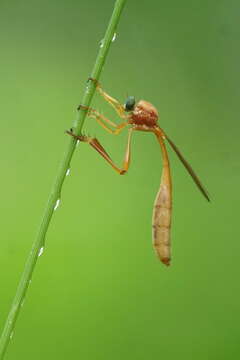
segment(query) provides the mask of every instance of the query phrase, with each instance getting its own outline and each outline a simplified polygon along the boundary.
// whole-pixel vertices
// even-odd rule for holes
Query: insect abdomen
[[[155,200],[153,212],[153,225],[152,223],[153,231],[153,245],[155,249],[160,260],[166,265],[170,265],[171,254],[170,249],[171,243],[170,238],[171,216],[171,200],[169,197],[169,193],[167,189],[166,189],[163,184],[160,188]]]
[[[171,255],[171,246],[170,235],[171,219],[172,197],[172,193],[171,178],[169,161],[167,152],[166,147],[164,143],[163,136],[159,128],[155,133],[161,147],[163,158],[163,167],[161,179],[160,187],[155,200],[153,212],[152,227],[153,225],[153,245],[161,262],[166,265],[170,265]]]

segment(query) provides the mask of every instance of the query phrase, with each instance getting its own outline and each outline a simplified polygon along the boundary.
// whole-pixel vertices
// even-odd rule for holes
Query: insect
[[[131,140],[133,131],[141,131],[153,133],[156,137],[161,149],[163,162],[163,168],[161,178],[160,187],[155,199],[153,211],[152,224],[152,233],[153,245],[159,258],[164,265],[170,265],[171,257],[171,244],[170,235],[172,207],[172,184],[169,159],[164,140],[166,139],[182,163],[205,198],[210,201],[209,195],[203,186],[192,168],[182,155],[177,147],[173,142],[159,126],[158,121],[159,116],[156,108],[150,103],[144,100],[136,102],[134,96],[129,96],[123,105],[105,92],[98,81],[90,77],[89,80],[94,82],[97,90],[102,97],[112,106],[123,121],[118,125],[99,113],[94,109],[79,105],[78,110],[83,109],[87,111],[88,117],[94,118],[104,129],[110,133],[115,135],[119,134],[122,130],[128,126],[128,138],[127,145],[122,167],[117,167],[108,154],[100,143],[96,138],[82,135],[78,136],[74,134],[72,130],[66,132],[76,139],[89,144],[110,164],[117,173],[124,175],[128,170],[130,164]]]

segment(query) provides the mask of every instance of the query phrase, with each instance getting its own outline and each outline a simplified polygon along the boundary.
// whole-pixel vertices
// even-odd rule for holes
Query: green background
[[[131,167],[127,176],[118,176],[99,155],[83,143],[75,151],[70,174],[65,181],[60,205],[54,216],[48,232],[46,248],[39,261],[5,359],[86,359],[90,360],[203,359],[236,359],[240,356],[239,333],[240,268],[239,263],[239,186],[240,174],[239,151],[239,60],[239,1],[177,1],[129,1],[122,14],[116,40],[112,45],[100,79],[107,91],[124,103],[127,94],[148,100],[159,109],[160,124],[179,147],[209,191],[213,202],[206,202],[174,154],[170,151],[174,191],[172,237],[173,253],[172,266],[168,269],[158,262],[151,245],[151,222],[153,202],[160,182],[161,160],[159,145],[152,134],[134,132]],[[63,130],[71,127],[89,75],[113,7],[114,0],[94,1],[10,1],[2,0],[0,6],[0,34],[1,164],[0,323],[2,329],[23,267],[41,218],[51,186],[68,140]],[[118,164],[122,162],[127,132],[115,137],[104,132],[94,120],[86,119],[84,131],[97,137]],[[94,107],[116,122],[118,118],[111,108],[96,95],[93,102]]]

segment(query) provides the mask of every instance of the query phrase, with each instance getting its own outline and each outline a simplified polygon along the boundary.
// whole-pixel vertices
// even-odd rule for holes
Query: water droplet
[[[54,207],[54,211],[56,211],[59,206],[60,202],[60,200],[59,198],[56,202],[55,206]]]
[[[10,335],[10,340],[13,338],[14,332],[12,331]]]
[[[79,146],[80,140],[77,140],[76,146]]]
[[[89,94],[90,90],[90,86],[88,85],[87,84],[86,90],[86,94]]]
[[[44,247],[42,246],[39,251],[38,256],[40,257],[42,254],[44,250]]]
[[[101,49],[104,45],[104,40],[103,38],[100,42],[100,47]]]
[[[113,43],[115,41],[117,36],[116,31],[113,36],[112,41]]]
[[[69,176],[70,172],[70,168],[68,168],[68,170],[66,172],[66,176]]]

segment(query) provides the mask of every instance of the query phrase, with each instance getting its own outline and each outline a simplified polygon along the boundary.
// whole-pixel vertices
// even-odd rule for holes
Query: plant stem
[[[5,353],[14,329],[17,318],[26,293],[39,255],[42,253],[46,234],[54,211],[54,208],[61,196],[61,189],[71,162],[72,157],[76,147],[76,140],[69,135],[67,147],[65,152],[49,197],[46,208],[43,215],[42,220],[24,269],[12,304],[0,339],[0,360],[4,358]],[[91,74],[91,77],[98,80],[101,72],[113,38],[126,0],[116,0],[113,12],[103,40],[102,41],[96,61]],[[92,82],[88,82],[81,104],[88,107],[90,104],[95,91],[95,84]],[[81,110],[77,112],[77,117],[73,124],[74,133],[80,135],[86,115],[86,111]]]

